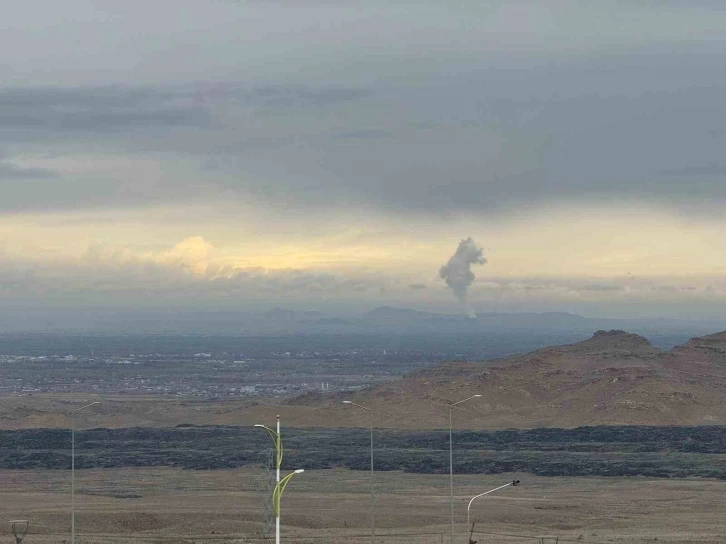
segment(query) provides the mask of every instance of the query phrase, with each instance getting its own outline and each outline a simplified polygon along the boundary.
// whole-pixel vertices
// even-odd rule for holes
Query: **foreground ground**
[[[481,543],[550,543],[571,541],[593,543],[615,542],[720,543],[726,541],[726,482],[707,480],[653,480],[638,478],[545,478],[522,474],[456,476],[457,542],[466,543],[466,507],[469,497],[518,477],[523,484],[475,502],[471,513],[477,529],[474,539]],[[76,474],[76,524],[79,544],[139,542],[159,543],[260,542],[264,472],[250,469],[199,471],[164,468],[78,470]],[[342,470],[306,471],[292,481],[284,498],[283,541],[303,543],[370,542],[368,473]],[[395,473],[377,474],[377,544],[428,544],[449,542],[448,476]],[[30,518],[31,530],[25,543],[69,542],[70,527],[70,471],[22,471],[0,471],[0,515],[5,519]],[[10,543],[9,533],[0,538]]]

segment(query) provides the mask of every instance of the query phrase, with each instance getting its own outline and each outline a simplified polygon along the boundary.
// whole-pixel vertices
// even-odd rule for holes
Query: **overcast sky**
[[[663,1],[364,1],[258,0],[52,1],[28,0],[5,7],[0,38],[0,314],[36,310],[145,312],[170,306],[187,312],[235,307],[257,310],[277,306],[354,312],[384,304],[454,312],[466,311],[438,274],[463,238],[472,237],[483,250],[488,263],[474,266],[468,304],[476,311],[572,311],[586,315],[704,317],[726,311],[726,98],[726,4],[717,0]]]

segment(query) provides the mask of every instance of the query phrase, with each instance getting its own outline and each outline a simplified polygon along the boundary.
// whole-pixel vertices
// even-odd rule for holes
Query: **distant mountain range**
[[[423,312],[411,309],[383,306],[362,315],[361,322],[378,325],[399,325],[415,323],[427,323],[437,325],[444,323],[478,325],[504,327],[568,327],[579,326],[591,328],[591,320],[577,315],[561,312],[535,313],[517,313],[513,314],[501,313],[480,313],[474,318],[463,315],[457,315]]]
[[[528,331],[581,333],[590,334],[597,329],[624,329],[642,334],[661,333],[676,333],[682,338],[726,329],[726,319],[705,321],[678,319],[620,319],[590,318],[564,312],[526,313],[479,313],[473,319],[461,314],[451,314],[423,311],[407,308],[383,306],[361,314],[300,310],[278,307],[265,311],[253,311],[227,305],[216,309],[200,309],[193,312],[167,307],[134,311],[98,310],[83,312],[49,308],[41,310],[17,309],[0,316],[0,334],[152,334],[266,335],[289,334],[371,334],[443,335],[509,331],[520,335]]]
[[[726,327],[726,319],[721,323],[688,321],[673,319],[627,319],[589,318],[564,312],[526,313],[478,313],[474,319],[466,316],[419,311],[414,309],[383,306],[374,309],[359,316],[343,318],[334,316],[328,316],[316,311],[298,311],[281,308],[276,308],[257,315],[247,321],[246,327],[267,330],[280,330],[306,332],[321,332],[332,331],[349,332],[385,329],[391,332],[468,332],[502,330],[552,330],[591,331],[601,329],[626,329],[643,333],[652,330],[708,332]]]

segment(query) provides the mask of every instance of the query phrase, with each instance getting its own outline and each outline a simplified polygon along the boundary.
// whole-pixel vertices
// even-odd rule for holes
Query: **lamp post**
[[[282,495],[290,480],[297,474],[303,473],[305,469],[297,469],[280,480],[275,487],[273,493],[273,507],[275,511],[277,523],[276,543],[279,544],[280,534],[280,521],[281,513],[280,504]]]
[[[450,514],[451,536],[451,544],[454,543],[454,498],[453,489],[454,491],[453,482],[453,445],[452,430],[453,408],[458,405],[475,398],[481,397],[480,393],[454,403],[450,403],[448,406],[449,410],[449,450],[450,472]]]
[[[373,425],[374,413],[371,409],[353,402],[345,400],[342,404],[348,404],[359,408],[369,412],[370,418],[370,508],[371,530],[371,536],[372,542],[375,537],[375,505],[374,482],[374,453],[373,430]]]
[[[520,482],[520,480],[513,480],[513,481],[480,494],[473,497],[469,502],[467,509],[467,524],[471,523],[470,522],[470,510],[471,506],[475,499],[489,494],[509,486],[517,486]]]
[[[71,515],[72,533],[71,544],[75,544],[75,497],[74,499],[75,491],[75,414],[79,411],[94,405],[100,404],[99,400],[80,407],[72,411],[71,415],[72,421],[72,482],[71,505]]]
[[[273,509],[275,510],[276,518],[276,544],[280,544],[280,520],[279,509],[275,504],[275,495],[281,482],[280,477],[280,472],[283,455],[283,449],[280,430],[280,416],[277,414],[276,431],[264,425],[259,424],[255,424],[254,427],[263,428],[269,433],[272,438],[276,452],[276,485],[273,491]]]

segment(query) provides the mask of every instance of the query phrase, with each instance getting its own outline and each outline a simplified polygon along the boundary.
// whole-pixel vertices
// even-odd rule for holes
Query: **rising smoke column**
[[[449,261],[440,268],[439,274],[463,305],[467,314],[471,318],[475,318],[476,314],[469,306],[467,301],[468,289],[475,279],[475,275],[471,270],[472,265],[484,265],[487,261],[483,254],[483,249],[478,247],[472,238],[468,237],[460,242],[454,255],[450,257]]]

